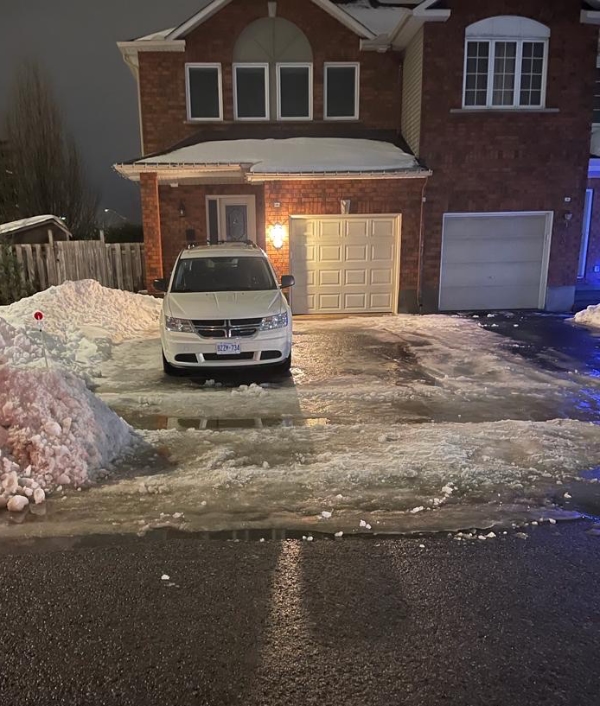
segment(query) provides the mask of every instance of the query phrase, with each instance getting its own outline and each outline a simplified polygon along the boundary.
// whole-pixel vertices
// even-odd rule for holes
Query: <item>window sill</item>
[[[349,120],[343,119],[315,119],[311,120],[307,119],[287,119],[283,120],[271,119],[261,119],[253,120],[246,119],[242,120],[185,120],[182,124],[189,125],[224,125],[228,126],[237,125],[263,125],[268,124],[272,125],[309,124],[362,124],[361,119],[355,119]]]
[[[556,108],[462,108],[458,109],[451,109],[450,114],[482,114],[486,115],[495,114],[548,114],[560,113],[560,109]]]

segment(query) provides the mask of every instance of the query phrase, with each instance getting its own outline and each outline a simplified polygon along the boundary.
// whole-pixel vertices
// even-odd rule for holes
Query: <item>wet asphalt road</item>
[[[574,523],[530,530],[526,541],[512,534],[495,540],[459,542],[442,537],[429,538],[235,542],[175,538],[113,545],[29,553],[4,548],[0,564],[0,703],[7,706],[44,705],[255,705],[274,706],[317,704],[434,706],[580,706],[598,703],[600,684],[600,538],[587,534],[588,524]]]

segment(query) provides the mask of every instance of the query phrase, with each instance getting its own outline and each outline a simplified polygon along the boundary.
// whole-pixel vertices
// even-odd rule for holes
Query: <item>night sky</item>
[[[15,68],[23,58],[36,58],[51,76],[56,95],[63,108],[66,122],[76,137],[92,183],[102,191],[102,207],[111,208],[132,219],[139,220],[139,201],[137,185],[129,183],[112,171],[111,164],[138,156],[140,151],[136,86],[134,78],[123,61],[116,43],[176,25],[197,11],[205,2],[198,0],[0,0],[0,112],[4,111]]]

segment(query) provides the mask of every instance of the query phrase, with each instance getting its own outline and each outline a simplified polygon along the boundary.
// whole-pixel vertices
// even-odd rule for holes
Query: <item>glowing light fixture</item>
[[[284,243],[285,235],[285,231],[284,227],[279,223],[277,223],[271,227],[271,241],[274,248],[279,250],[283,247]]]

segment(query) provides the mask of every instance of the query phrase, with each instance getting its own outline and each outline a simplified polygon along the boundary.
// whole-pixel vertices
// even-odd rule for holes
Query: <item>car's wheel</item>
[[[163,351],[162,356],[163,370],[166,375],[171,376],[176,376],[180,374],[180,371],[169,363],[166,358]]]
[[[278,372],[283,373],[285,374],[290,372],[292,365],[292,358],[291,354],[290,354],[287,359],[277,366],[277,368]]]

